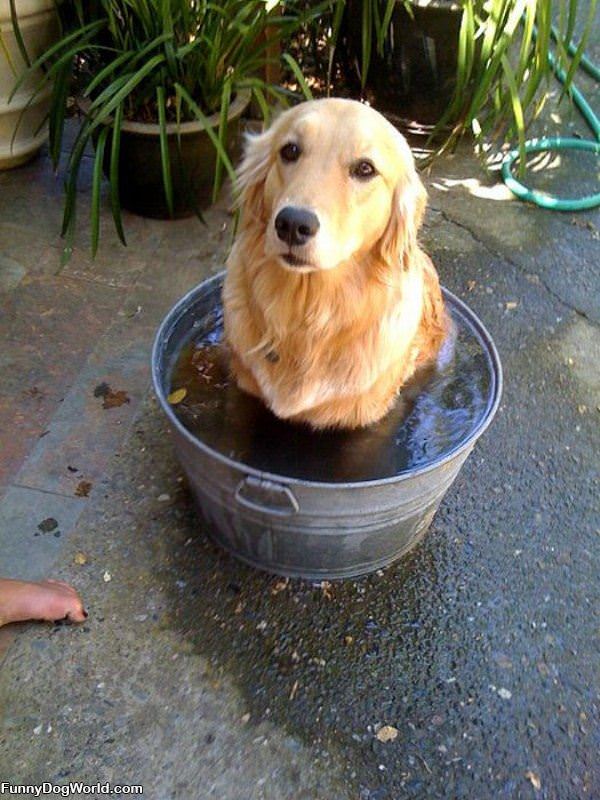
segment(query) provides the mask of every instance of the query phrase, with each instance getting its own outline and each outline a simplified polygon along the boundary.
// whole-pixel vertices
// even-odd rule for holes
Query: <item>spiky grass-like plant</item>
[[[126,0],[63,0],[57,4],[62,29],[59,40],[32,64],[18,35],[29,69],[17,85],[40,69],[44,75],[37,88],[38,93],[50,82],[52,95],[49,117],[49,150],[56,169],[63,145],[67,101],[76,67],[81,94],[87,102],[81,126],[69,153],[62,233],[66,238],[65,253],[69,254],[75,227],[77,182],[83,155],[90,141],[95,142],[91,213],[92,251],[95,255],[99,240],[100,196],[103,167],[108,161],[111,208],[117,233],[125,244],[119,197],[119,154],[123,120],[151,121],[159,124],[163,186],[168,209],[173,213],[173,190],[166,124],[197,120],[203,124],[217,154],[213,197],[218,193],[224,174],[234,175],[226,149],[228,112],[232,98],[243,89],[250,92],[266,119],[270,114],[269,99],[287,102],[289,93],[261,77],[271,58],[271,43],[283,41],[323,6],[301,10],[293,0]],[[214,129],[206,123],[208,116],[219,114],[219,125]],[[10,0],[14,26],[17,32],[16,0]],[[286,53],[287,64],[300,75],[297,65]]]
[[[548,55],[552,50],[558,65],[567,73],[562,96],[568,96],[572,81],[593,29],[596,10],[596,0],[584,4],[578,0],[461,0],[461,22],[458,42],[448,42],[448,47],[457,47],[458,54],[455,87],[449,104],[434,130],[433,139],[442,138],[438,153],[452,147],[465,132],[472,131],[477,138],[516,138],[522,151],[521,165],[525,165],[524,148],[527,127],[540,111],[548,97],[548,83],[552,75],[552,67]],[[362,88],[366,88],[374,49],[381,55],[403,31],[394,28],[394,9],[401,4],[411,13],[411,0],[363,0],[359,3],[351,3],[347,0],[331,0],[329,11],[331,18],[331,48],[334,52],[346,13],[361,14],[361,40],[358,58]],[[579,43],[570,48],[576,27],[581,30]]]

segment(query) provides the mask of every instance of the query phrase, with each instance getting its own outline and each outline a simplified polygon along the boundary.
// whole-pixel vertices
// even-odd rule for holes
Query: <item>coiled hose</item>
[[[545,209],[561,211],[580,211],[600,206],[600,192],[579,198],[559,198],[540,191],[529,188],[515,178],[511,167],[520,154],[519,149],[514,149],[505,156],[502,166],[502,177],[509,189],[520,199],[532,202]],[[572,84],[570,91],[574,103],[590,127],[596,140],[588,140],[564,137],[544,137],[530,140],[525,143],[525,152],[529,153],[566,150],[585,150],[600,155],[600,121],[582,93]],[[583,54],[578,65],[591,76],[600,82],[600,69]],[[564,85],[567,75],[550,52],[548,57],[552,70],[560,82]],[[568,51],[571,56],[577,51],[572,42],[568,47]],[[558,36],[553,28],[553,37]]]

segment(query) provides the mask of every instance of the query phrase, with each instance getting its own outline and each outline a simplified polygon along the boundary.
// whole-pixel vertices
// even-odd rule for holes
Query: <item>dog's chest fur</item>
[[[229,343],[257,383],[264,398],[275,413],[285,417],[293,416],[333,398],[352,397],[368,391],[382,375],[401,365],[411,372],[416,358],[413,344],[422,313],[422,276],[418,265],[400,277],[395,285],[374,282],[372,275],[366,274],[364,265],[348,266],[345,272],[300,274],[291,273],[259,257],[233,260],[234,268],[229,270],[226,283],[226,332]]]

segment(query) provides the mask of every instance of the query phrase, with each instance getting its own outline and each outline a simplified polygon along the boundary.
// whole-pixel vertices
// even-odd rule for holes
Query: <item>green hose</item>
[[[543,208],[561,211],[580,211],[600,206],[600,192],[577,199],[573,198],[559,198],[527,187],[516,179],[512,172],[512,166],[515,160],[519,158],[519,149],[511,150],[505,157],[502,166],[502,176],[505,183],[514,194],[521,199],[532,202]],[[573,100],[594,134],[597,141],[558,137],[533,139],[525,143],[526,153],[563,150],[584,150],[600,155],[600,121],[583,95],[573,84],[570,91]],[[579,66],[600,82],[600,70],[586,56],[582,56]],[[549,53],[548,58],[555,75],[561,83],[565,84],[566,74],[559,66],[553,55]],[[568,47],[569,54],[573,55],[577,50],[571,42]],[[553,28],[553,37],[558,36]]]

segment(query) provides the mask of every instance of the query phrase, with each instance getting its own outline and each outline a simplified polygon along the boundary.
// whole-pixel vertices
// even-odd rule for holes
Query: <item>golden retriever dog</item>
[[[249,138],[239,172],[240,226],[228,262],[223,296],[226,340],[231,351],[231,368],[240,388],[259,397],[279,418],[307,423],[314,428],[358,428],[377,422],[390,410],[401,387],[419,367],[435,359],[448,325],[436,271],[416,240],[426,204],[426,193],[416,171],[412,155],[404,137],[378,112],[358,102],[336,98],[306,102],[282,113],[266,132]]]

